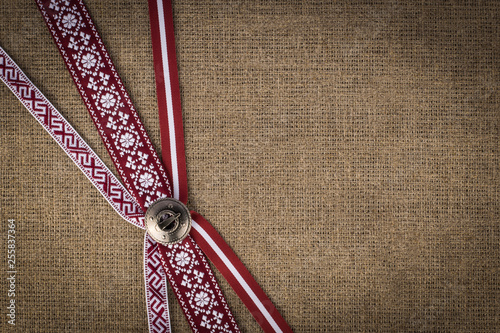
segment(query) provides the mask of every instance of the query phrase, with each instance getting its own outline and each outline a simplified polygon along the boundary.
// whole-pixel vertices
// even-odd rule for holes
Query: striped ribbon
[[[184,149],[184,137],[182,119],[182,113],[179,82],[178,78],[175,45],[173,19],[170,1],[156,0],[148,0],[154,64],[161,136],[162,158],[173,187],[173,197],[187,204],[188,191],[186,167]]]
[[[171,177],[174,197],[187,203],[187,177],[184,153],[184,139],[182,123],[182,114],[179,83],[177,69],[174,29],[171,0],[148,0],[154,63],[162,145],[162,157],[168,173]],[[287,332],[292,331],[268,297],[235,254],[215,229],[199,213],[191,212],[193,219],[191,235],[198,245],[223,275],[263,329],[267,332]]]

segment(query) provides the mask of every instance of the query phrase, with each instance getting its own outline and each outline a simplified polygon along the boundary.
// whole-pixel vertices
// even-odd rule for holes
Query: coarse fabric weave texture
[[[350,1],[185,1],[173,2],[179,73],[184,117],[190,207],[204,215],[215,226],[245,264],[296,332],[500,332],[500,202],[499,198],[500,46],[500,1],[423,0],[419,1],[370,0]],[[142,260],[143,232],[121,220],[93,186],[2,83],[0,93],[1,271],[7,272],[7,219],[16,220],[16,326],[7,324],[8,283],[3,273],[0,285],[1,332],[147,332]],[[33,0],[0,0],[0,44],[110,167],[111,161]],[[160,144],[147,0],[84,1],[158,151]],[[220,274],[216,274],[242,332],[260,332],[260,328]],[[189,332],[188,325],[171,291],[169,295],[173,332]]]

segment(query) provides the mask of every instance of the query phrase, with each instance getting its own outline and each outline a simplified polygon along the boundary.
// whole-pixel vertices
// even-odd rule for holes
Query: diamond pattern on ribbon
[[[70,6],[70,1],[65,0],[61,1],[56,1],[52,0],[49,8],[53,9],[54,13],[57,13],[58,19],[56,24],[64,37],[68,36],[77,36],[80,30],[85,26],[81,13],[78,11],[76,6]]]

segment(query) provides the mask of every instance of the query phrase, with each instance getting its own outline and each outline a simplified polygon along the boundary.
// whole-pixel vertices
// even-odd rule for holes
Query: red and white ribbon
[[[185,203],[188,197],[187,176],[184,149],[184,139],[180,93],[176,58],[174,30],[172,12],[170,1],[156,0],[149,0],[149,10],[154,64],[162,146],[162,159],[172,182],[173,197]]]

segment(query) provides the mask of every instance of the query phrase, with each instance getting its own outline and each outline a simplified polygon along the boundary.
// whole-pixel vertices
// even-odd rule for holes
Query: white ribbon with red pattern
[[[138,204],[113,174],[66,120],[27,77],[17,65],[0,46],[0,78],[21,102],[25,107],[52,137],[122,218],[141,229],[145,229],[144,222],[144,213]],[[153,240],[146,234],[144,245],[144,268],[145,286],[149,328],[150,332],[170,332],[170,321],[168,307],[166,276],[159,258],[160,254]]]

